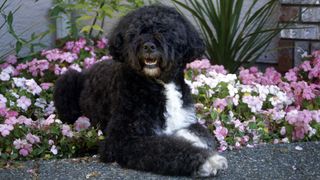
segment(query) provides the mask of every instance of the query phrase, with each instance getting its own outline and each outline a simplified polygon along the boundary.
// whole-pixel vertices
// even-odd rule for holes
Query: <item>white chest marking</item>
[[[183,138],[184,139],[192,143],[193,146],[201,148],[208,149],[208,145],[205,143],[197,136],[193,133],[186,129],[180,129],[182,130],[178,130],[174,135],[174,136]]]
[[[196,123],[196,119],[194,109],[193,107],[183,107],[182,95],[180,91],[178,91],[176,86],[174,83],[164,84],[165,89],[166,101],[166,113],[165,111],[164,116],[166,119],[166,126],[164,130],[164,133],[170,135],[177,131],[178,130],[185,128],[194,123]]]

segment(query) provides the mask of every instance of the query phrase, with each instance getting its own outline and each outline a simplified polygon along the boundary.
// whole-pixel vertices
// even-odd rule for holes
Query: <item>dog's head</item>
[[[146,6],[132,12],[122,18],[111,34],[109,44],[110,53],[115,61],[120,61],[128,64],[134,69],[148,76],[167,81],[173,78],[176,74],[184,69],[185,65],[204,53],[204,44],[198,33],[188,20],[176,11],[174,8],[162,6]]]

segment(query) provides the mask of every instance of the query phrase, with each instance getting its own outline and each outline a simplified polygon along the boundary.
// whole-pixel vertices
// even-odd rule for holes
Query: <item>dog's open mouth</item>
[[[144,58],[144,65],[143,70],[144,74],[145,74],[152,77],[157,77],[159,76],[161,71],[160,70],[158,62],[158,59],[154,58]]]
[[[145,58],[144,61],[146,67],[149,68],[157,68],[158,67],[157,62],[158,62],[157,59],[149,58]]]

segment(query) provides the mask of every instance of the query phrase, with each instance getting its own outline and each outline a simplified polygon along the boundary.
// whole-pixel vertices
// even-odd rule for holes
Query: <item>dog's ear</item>
[[[186,23],[185,23],[187,30],[187,38],[188,44],[187,42],[186,52],[183,60],[185,64],[189,63],[194,60],[201,57],[205,52],[205,45],[202,38],[200,36],[198,32],[190,22],[186,20]]]
[[[123,50],[124,42],[124,36],[123,31],[119,30],[119,28],[115,28],[111,34],[111,36],[109,38],[109,52],[110,54],[113,58],[113,60],[121,62],[124,62]]]

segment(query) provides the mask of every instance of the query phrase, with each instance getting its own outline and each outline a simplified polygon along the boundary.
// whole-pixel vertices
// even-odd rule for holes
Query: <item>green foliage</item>
[[[16,32],[14,26],[14,16],[16,13],[20,8],[20,6],[8,10],[10,3],[8,0],[4,0],[4,1],[0,3],[0,14],[2,19],[1,20],[2,24],[0,24],[0,30],[6,29],[8,31],[2,31],[3,34],[0,34],[0,41],[1,43],[1,38],[5,37],[8,33],[14,38],[15,42],[15,47],[7,52],[3,52],[3,54],[0,54],[0,62],[7,56],[13,53],[19,54],[19,53],[23,47],[26,47],[30,49],[30,54],[33,54],[35,51],[35,47],[45,47],[45,45],[41,43],[40,44],[40,40],[44,38],[46,35],[50,33],[50,31],[46,31],[38,34],[32,33],[29,38],[22,38],[22,37],[25,33],[30,32],[31,27],[26,29],[21,33]],[[2,46],[7,46],[9,45],[3,43]],[[34,1],[37,2],[37,0]]]
[[[200,28],[207,47],[207,56],[213,61],[212,63],[222,65],[231,72],[235,72],[242,64],[255,61],[265,50],[275,36],[284,28],[277,24],[276,23],[272,28],[268,23],[277,5],[278,1],[272,0],[260,7],[257,6],[258,0],[253,0],[247,9],[244,8],[244,0],[204,0],[200,1],[196,0],[187,0],[184,2],[177,0],[172,0],[175,4],[191,13]]]
[[[55,0],[54,5],[50,12],[50,16],[54,19],[60,18],[62,14],[68,15],[69,21],[69,36],[72,38],[78,38],[80,34],[84,35],[91,38],[94,36],[100,36],[103,34],[104,30],[103,30],[106,17],[110,18],[127,13],[130,10],[140,7],[144,5],[144,0],[129,0],[125,1],[119,0],[72,0],[74,1],[66,0]],[[89,21],[92,24],[88,24]]]

